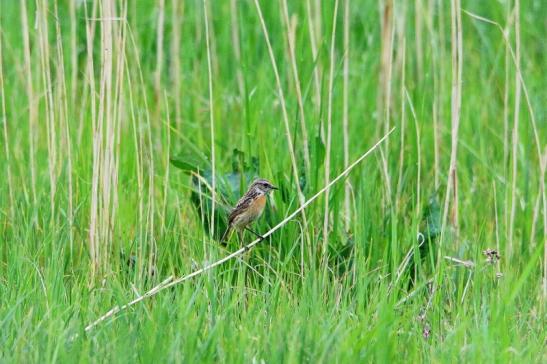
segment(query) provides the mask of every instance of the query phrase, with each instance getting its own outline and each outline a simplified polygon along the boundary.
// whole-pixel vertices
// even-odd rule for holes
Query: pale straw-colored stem
[[[457,156],[458,136],[460,120],[461,98],[462,64],[462,58],[463,54],[462,47],[461,10],[459,0],[452,0],[451,5],[451,10],[452,14],[451,19],[452,51],[452,75],[451,108],[451,149],[449,169],[447,175],[447,188],[444,205],[442,224],[443,228],[441,232],[441,246],[443,242],[444,228],[446,225],[451,196],[453,193],[453,210],[452,221],[456,230],[458,225],[457,216],[458,204],[457,197]],[[441,254],[441,248],[438,253]]]
[[[215,141],[214,114],[213,86],[212,79],[211,49],[208,13],[207,0],[203,1],[203,6],[205,21],[206,42],[207,54],[208,76],[209,98],[210,131],[211,157],[212,179],[212,194],[211,217],[210,224],[211,228],[210,230],[212,234],[214,234],[215,228],[215,222],[214,218],[216,194],[216,174]]]
[[[514,117],[514,121],[512,135],[512,162],[511,205],[509,225],[508,244],[507,255],[510,259],[514,249],[514,227],[517,203],[516,198],[518,171],[518,157],[519,135],[519,121],[521,97],[521,85],[519,81],[519,76],[518,72],[515,76]],[[516,67],[520,69],[520,7],[519,0],[516,0],[515,5],[515,43]]]
[[[302,137],[303,154],[307,175],[309,176],[311,169],[309,146],[308,140],[309,140],[306,123],[302,93],[296,60],[295,47],[295,37],[296,25],[291,26],[291,22],[289,19],[287,0],[282,0],[282,11],[288,45],[290,61],[294,80],[301,125]]]
[[[349,97],[349,69],[350,45],[349,26],[350,24],[349,7],[350,0],[345,0],[344,7],[344,28],[343,33],[344,51],[343,74],[343,137],[344,159],[344,167],[349,166],[349,107],[348,103]],[[350,227],[351,215],[350,201],[351,185],[348,179],[345,184],[344,193],[344,218],[346,231],[349,231]]]
[[[325,183],[328,184],[330,180],[331,151],[332,137],[332,108],[334,72],[335,54],[335,42],[338,5],[338,0],[335,0],[333,20],[330,49],[330,65],[329,76],[328,99],[327,124],[327,133],[325,165]],[[328,242],[329,218],[329,190],[326,190],[324,201],[324,213],[323,236],[323,254],[326,254]]]
[[[26,5],[26,1],[21,1],[21,6],[22,32],[24,52],[24,64],[26,83],[26,90],[29,107],[29,124],[28,128],[29,132],[29,165],[31,180],[31,187],[33,208],[37,206],[36,181],[35,150],[37,124],[38,104],[34,96],[34,91],[32,79],[32,72],[30,46],[29,28],[28,21],[28,17]]]

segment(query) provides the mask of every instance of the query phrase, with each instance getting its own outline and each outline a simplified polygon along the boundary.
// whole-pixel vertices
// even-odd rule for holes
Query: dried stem
[[[321,101],[320,70],[318,58],[317,40],[319,36],[318,32],[320,32],[320,24],[319,19],[316,20],[317,16],[314,16],[313,11],[310,0],[306,0],[306,8],[308,17],[307,21],[311,48],[314,65],[313,71],[314,91],[315,89],[314,98],[314,102],[317,109],[321,108],[320,107]]]
[[[32,201],[35,207],[37,203],[36,182],[35,150],[37,123],[38,107],[37,102],[35,99],[32,78],[31,56],[29,35],[28,16],[26,6],[26,1],[21,1],[22,34],[23,38],[24,60],[24,66],[26,78],[26,89],[29,108],[29,165],[31,180],[31,185]]]
[[[164,30],[165,8],[165,0],[158,0],[158,6],[157,13],[158,11],[156,34],[156,68],[154,74],[154,83],[155,87],[156,99],[158,105],[157,109],[160,109],[161,102],[159,102],[160,98],[161,90],[161,80],[163,60],[163,48]]]
[[[344,167],[349,166],[349,104],[348,106],[349,98],[349,77],[350,55],[350,38],[349,34],[350,18],[349,12],[350,6],[350,0],[345,0],[344,5],[344,51],[343,74],[343,136],[344,158]],[[351,190],[351,184],[348,178],[345,184],[344,203],[344,218],[346,231],[350,230],[351,214],[350,198]]]
[[[511,257],[514,249],[514,229],[516,209],[517,204],[516,197],[517,184],[518,164],[519,128],[520,100],[521,102],[521,85],[519,81],[519,75],[517,71],[515,85],[514,115],[514,119],[512,135],[512,172],[511,195],[511,206],[509,222],[508,245],[506,253],[509,258]],[[515,0],[515,59],[516,67],[520,70],[520,5],[519,0]]]
[[[240,43],[238,13],[237,4],[237,0],[230,0],[230,12],[231,20],[230,18],[232,44],[235,58],[237,62],[236,76],[239,90],[241,98],[244,98],[245,92],[244,82],[243,75],[241,67],[241,48]]]
[[[458,222],[457,212],[458,210],[457,187],[457,158],[458,136],[460,120],[461,98],[462,62],[463,53],[462,48],[461,11],[459,0],[451,0],[451,10],[452,14],[451,19],[452,53],[452,81],[451,104],[451,148],[450,163],[448,172],[446,192],[443,217],[443,234],[446,226],[449,208],[450,198],[453,197],[452,224],[457,230]],[[442,250],[439,249],[439,255]]]
[[[208,76],[209,98],[210,134],[211,154],[212,182],[212,190],[211,223],[211,227],[210,231],[214,234],[215,220],[214,221],[215,214],[216,188],[216,169],[215,146],[214,110],[213,90],[212,75],[211,52],[210,39],[209,24],[207,0],[204,0],[203,6],[205,21],[206,42],[207,54]]]
[[[65,77],[64,59],[63,52],[61,31],[58,13],[58,7],[57,0],[54,0],[54,6],[56,37],[57,63],[59,68],[59,72],[57,72],[57,82],[60,86],[57,91],[58,111],[57,113],[60,123],[64,129],[63,138],[67,161],[67,168],[66,172],[67,176],[67,183],[68,187],[67,196],[68,203],[67,210],[67,216],[69,231],[70,251],[72,255],[74,238],[73,229],[73,185],[72,176],[73,172],[72,165],[72,152],[70,130],[68,118],[68,95]]]
[[[329,75],[328,98],[327,125],[325,167],[325,184],[328,184],[330,180],[331,148],[332,138],[332,113],[333,105],[332,107],[333,89],[334,76],[335,56],[335,45],[336,29],[338,6],[339,1],[335,0],[333,20],[330,49],[330,66]],[[327,250],[328,240],[329,216],[329,189],[325,192],[323,235],[323,254],[325,254]]]
[[[296,63],[295,46],[295,27],[292,27],[289,20],[288,9],[286,0],[282,0],[282,9],[284,24],[285,22],[286,35],[288,43],[289,53],[297,97],[298,107],[299,107],[300,123],[302,135],[303,154],[306,172],[309,177],[311,169],[309,147],[308,141],[309,139],[307,129],[301,88],[297,65]]]
[[[173,81],[175,113],[175,124],[180,131],[181,125],[181,114],[182,110],[181,103],[181,76],[180,53],[180,49],[181,39],[180,35],[181,29],[181,20],[184,15],[184,2],[177,0],[172,0],[172,8],[171,12],[172,14],[171,21],[172,25],[171,42],[171,65],[172,63],[171,73]]]
[[[47,134],[48,165],[50,188],[50,198],[51,224],[55,221],[56,210],[55,207],[55,201],[57,181],[57,140],[53,100],[53,90],[51,78],[50,59],[48,32],[48,25],[47,20],[49,16],[46,0],[37,1],[37,8],[36,13],[40,54],[42,81],[44,89],[45,99],[45,115]]]

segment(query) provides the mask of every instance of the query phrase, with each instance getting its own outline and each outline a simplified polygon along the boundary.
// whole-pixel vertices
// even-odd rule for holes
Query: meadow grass
[[[546,362],[547,234],[545,171],[547,163],[545,1],[382,0],[289,1],[233,0],[89,0],[0,1],[0,141],[0,362]],[[229,209],[256,175],[269,179],[281,189],[273,193],[264,216],[252,229],[264,233],[288,216],[394,127],[396,131],[349,175],[252,250],[124,310],[87,331],[83,328],[114,307],[132,301],[169,277],[182,277],[240,248],[235,237],[225,249],[218,242]],[[483,251],[494,248],[502,258],[489,262]]]

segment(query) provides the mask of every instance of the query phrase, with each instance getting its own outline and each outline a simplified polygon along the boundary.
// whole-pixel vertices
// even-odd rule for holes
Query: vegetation
[[[1,0],[0,5],[0,235],[0,362],[405,362],[546,362],[547,222],[545,171],[547,163],[545,1],[379,0],[290,1],[128,0]],[[217,240],[225,226],[227,213],[254,177],[263,176],[281,188],[270,197],[266,213],[252,229],[265,234],[336,177],[394,127],[389,137],[339,182],[251,250],[124,309],[85,331],[85,327],[114,307],[130,302],[164,281],[182,277],[239,249],[242,243],[234,236],[225,249]],[[245,244],[255,238],[246,233]]]

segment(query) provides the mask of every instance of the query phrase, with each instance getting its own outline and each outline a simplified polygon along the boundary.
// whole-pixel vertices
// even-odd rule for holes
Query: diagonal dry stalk
[[[391,135],[395,128],[393,128],[379,140],[374,145],[351,164],[342,172],[327,184],[319,191],[279,223],[263,235],[247,245],[219,260],[213,263],[207,265],[189,274],[177,278],[170,276],[158,285],[147,292],[124,305],[119,306],[115,306],[103,315],[91,323],[86,326],[84,331],[88,332],[99,324],[134,305],[170,287],[177,285],[223,264],[228,261],[237,257],[248,251],[265,239],[281,228],[301,212],[315,200],[329,189],[335,184],[348,175],[351,170],[353,169],[374,151]]]

